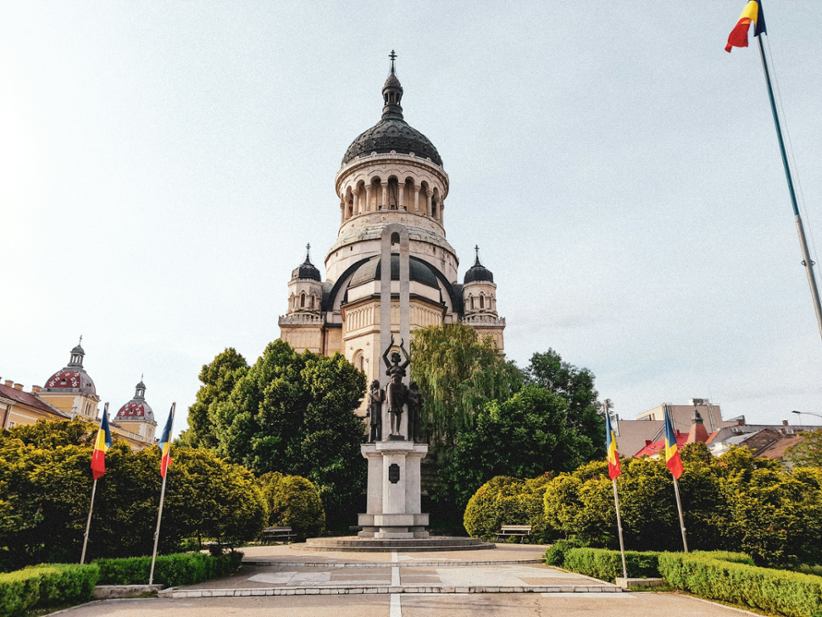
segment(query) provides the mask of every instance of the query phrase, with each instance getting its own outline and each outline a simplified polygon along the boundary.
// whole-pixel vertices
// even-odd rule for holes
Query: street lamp
[[[811,415],[820,418],[822,418],[822,414],[820,414],[812,412],[801,412],[797,410],[792,410],[791,413],[797,414],[799,417],[799,424],[800,428],[802,426],[802,422],[801,418],[803,413],[806,415]]]

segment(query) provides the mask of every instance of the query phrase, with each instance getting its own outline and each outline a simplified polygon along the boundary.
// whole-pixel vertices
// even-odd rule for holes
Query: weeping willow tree
[[[496,350],[490,338],[481,339],[473,328],[460,324],[447,324],[419,329],[414,332],[412,343],[411,377],[419,386],[423,399],[422,419],[427,430],[430,443],[435,446],[453,446],[458,432],[472,427],[475,414],[487,402],[493,400],[505,400],[521,387],[524,375],[513,363],[505,360],[504,356]]]

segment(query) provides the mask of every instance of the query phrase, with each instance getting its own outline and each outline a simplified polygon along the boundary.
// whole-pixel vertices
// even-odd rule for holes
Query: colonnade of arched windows
[[[431,187],[427,181],[417,182],[410,176],[401,181],[394,174],[384,179],[378,176],[372,177],[368,182],[361,180],[355,185],[345,188],[341,205],[343,221],[360,214],[385,210],[400,210],[431,217],[440,222],[443,218],[443,203],[438,187]]]

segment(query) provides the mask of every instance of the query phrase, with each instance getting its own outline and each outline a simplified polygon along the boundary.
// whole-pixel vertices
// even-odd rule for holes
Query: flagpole
[[[153,584],[156,557],[158,548],[158,544],[165,493],[167,472],[163,477],[159,507],[156,527],[154,535],[154,542],[150,570],[149,581],[149,585]]]
[[[677,506],[684,551],[686,553],[688,552],[688,548],[683,513],[680,494],[677,477],[673,477],[673,481]]]
[[[620,511],[617,487],[617,481],[615,477],[612,480],[617,524],[620,548],[620,552],[622,565],[623,577],[627,579],[627,570],[624,546],[623,533]]]
[[[805,268],[810,289],[819,331],[822,338],[822,304],[820,300],[820,295],[813,267],[815,263],[810,256],[804,227],[798,206],[791,173],[787,156],[770,76],[770,72],[767,61],[761,33],[757,38],[774,123],[778,139],[781,157],[790,195],[794,217],[803,259],[802,264]]]
[[[90,528],[92,517],[93,506],[95,497],[97,483],[97,479],[94,479],[90,502],[89,512],[87,519],[87,524],[85,530],[83,545],[81,555],[80,564],[84,564],[85,560],[88,538],[89,538]]]

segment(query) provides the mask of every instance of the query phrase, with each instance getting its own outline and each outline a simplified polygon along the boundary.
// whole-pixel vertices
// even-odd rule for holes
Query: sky
[[[822,413],[822,354],[756,46],[724,53],[724,43],[744,4],[743,0],[605,2],[591,0],[520,2],[1,2],[0,12],[0,379],[40,385],[63,364],[82,333],[88,372],[114,410],[131,398],[142,373],[161,425],[173,400],[183,412],[194,401],[200,367],[230,345],[252,362],[279,333],[277,317],[286,311],[287,281],[311,241],[313,262],[319,266],[336,236],[340,217],[333,181],[348,143],[379,119],[389,51],[396,48],[406,120],[433,140],[450,177],[445,230],[461,259],[460,277],[471,264],[475,242],[498,285],[498,308],[507,319],[506,354],[523,367],[533,353],[555,348],[565,360],[594,372],[600,396],[611,398],[620,417],[631,417],[660,403],[709,397],[729,417],[742,414],[754,422],[795,421],[792,410]],[[816,0],[766,1],[768,37],[808,234],[822,244],[822,41]]]

